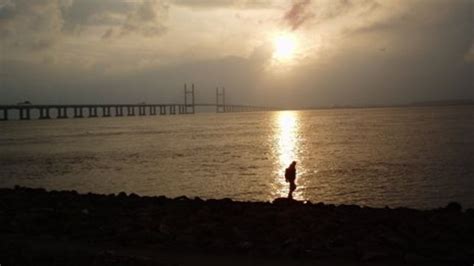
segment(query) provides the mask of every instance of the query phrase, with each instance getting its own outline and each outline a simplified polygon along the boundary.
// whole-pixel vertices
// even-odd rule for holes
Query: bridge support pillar
[[[109,107],[104,106],[103,109],[103,117],[110,117],[111,115],[111,108]]]
[[[9,120],[8,119],[8,110],[9,109],[6,108],[2,109],[3,113],[3,116],[0,120],[5,121]]]
[[[160,105],[159,107],[160,111],[160,115],[166,115],[166,106],[164,106]]]
[[[120,106],[115,106],[115,116],[119,117],[123,116],[123,108]]]
[[[74,107],[74,118],[83,118],[83,108],[81,107]]]
[[[140,106],[138,107],[139,111],[139,115],[141,116],[145,116],[146,114],[146,107],[144,106]]]
[[[170,115],[175,115],[176,113],[176,106],[174,105],[170,105],[169,107],[170,109],[170,113],[169,111]]]
[[[60,119],[64,119],[68,118],[67,109],[67,107],[58,107],[57,110],[57,118]]]
[[[39,119],[50,119],[50,111],[49,107],[45,107],[43,108],[39,108],[39,110],[40,114]]]
[[[89,107],[89,116],[90,118],[94,118],[98,117],[97,112],[97,107]]]
[[[149,114],[155,116],[153,115],[157,115],[157,113],[156,106],[149,106]]]
[[[128,108],[127,106],[127,115],[130,116],[135,116],[135,108],[133,106],[129,106]]]
[[[31,118],[30,113],[31,115],[30,108],[20,108],[19,112],[20,116],[20,120],[30,120]]]

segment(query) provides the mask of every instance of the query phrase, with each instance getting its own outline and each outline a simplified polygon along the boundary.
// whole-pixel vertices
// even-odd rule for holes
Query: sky
[[[375,105],[400,104],[421,101],[456,99],[474,99],[473,73],[474,55],[474,0],[205,0],[0,0],[0,104],[12,104],[27,100],[37,104],[62,103],[178,103],[183,101],[183,83],[196,84],[196,102],[215,102],[215,87],[226,87],[227,103],[263,105],[292,108],[343,105]]]

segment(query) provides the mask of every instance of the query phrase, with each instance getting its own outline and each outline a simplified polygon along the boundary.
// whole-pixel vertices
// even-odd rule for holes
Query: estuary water
[[[465,207],[474,207],[474,106],[445,107],[344,109],[214,114],[206,113],[192,115],[160,116],[0,122],[0,187],[11,187],[17,185],[59,190],[76,190],[80,192],[117,193],[122,191],[144,195],[165,195],[169,197],[181,196],[209,198],[231,198],[236,200],[267,201],[287,195],[289,186],[283,179],[284,169],[294,160],[298,162],[297,189],[293,195],[296,199],[339,204],[357,204],[376,207],[395,207],[434,208],[444,206],[451,201],[458,201]]]

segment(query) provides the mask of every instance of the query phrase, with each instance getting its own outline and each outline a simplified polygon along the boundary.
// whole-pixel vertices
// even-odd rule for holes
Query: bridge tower
[[[221,91],[220,91],[218,87],[216,89],[216,111],[217,113],[221,113],[226,112],[225,94],[225,88],[223,87]]]
[[[195,112],[195,90],[194,83],[193,83],[190,91],[187,88],[187,84],[184,84],[184,103],[185,101],[184,108],[184,113],[187,114],[194,114]],[[188,105],[188,95],[190,95],[191,101],[190,105],[189,103]],[[190,109],[191,109],[191,111],[187,111]]]

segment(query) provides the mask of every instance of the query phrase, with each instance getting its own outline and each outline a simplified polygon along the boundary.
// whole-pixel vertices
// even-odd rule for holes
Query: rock
[[[388,236],[384,236],[382,237],[384,241],[388,244],[387,245],[393,248],[400,248],[402,249],[407,247],[407,243],[409,243],[401,237],[400,237],[396,235],[390,235]]]
[[[229,204],[233,203],[233,200],[229,198],[224,198],[220,201],[223,203],[225,203]]]
[[[339,258],[354,259],[357,257],[357,253],[355,248],[351,246],[338,246],[340,247],[336,247],[330,248],[330,249],[328,253]]]
[[[413,253],[408,253],[404,255],[404,258],[405,262],[409,265],[430,265],[433,261],[430,259],[420,255]]]
[[[249,241],[242,241],[244,242],[239,242],[238,244],[238,248],[242,250],[248,250],[252,248],[253,247],[253,243]]]
[[[194,200],[195,201],[199,203],[201,203],[205,201],[199,197],[195,197]]]
[[[323,202],[319,202],[315,204],[314,203],[314,207],[320,208],[324,208],[325,206],[325,204]]]
[[[470,208],[465,211],[466,215],[471,217],[471,219],[474,218],[474,209]]]
[[[285,206],[298,204],[299,202],[293,199],[285,198],[278,198],[274,200],[273,200],[272,204],[274,205],[281,206]]]
[[[199,198],[190,199],[183,197],[172,199],[163,196],[147,197],[122,192],[118,195],[105,196],[91,193],[87,195],[68,192],[46,192],[40,189],[17,187],[13,189],[0,189],[0,231],[2,235],[0,243],[0,255],[6,254],[7,258],[19,258],[19,254],[8,253],[9,245],[3,244],[12,240],[25,239],[40,247],[42,241],[83,241],[76,244],[91,243],[106,250],[117,243],[140,250],[149,251],[157,247],[164,247],[179,252],[193,251],[223,254],[227,252],[244,253],[249,257],[267,255],[286,257],[323,258],[332,259],[342,258],[354,264],[382,264],[386,262],[403,260],[412,265],[428,265],[432,262],[443,262],[449,265],[460,265],[474,256],[474,237],[473,230],[474,210],[468,209],[463,212],[459,203],[450,203],[447,207],[433,210],[419,210],[403,208],[362,208],[352,205],[312,204],[284,198],[276,198],[272,203],[256,202],[240,202],[229,199],[215,199],[203,200]],[[50,253],[45,259],[54,258],[56,254]],[[72,264],[65,261],[59,265]]]
[[[191,200],[187,197],[183,195],[184,196],[181,196],[174,198],[174,200],[179,201],[187,201]]]
[[[129,196],[129,198],[135,199],[139,199],[140,198],[137,194],[133,193],[132,192]]]
[[[385,259],[389,257],[389,254],[383,251],[368,250],[368,251],[363,252],[360,258],[361,261],[365,262],[381,260]]]
[[[298,257],[302,256],[305,252],[306,248],[296,239],[291,238],[284,241],[281,247],[283,251],[283,254],[293,257]]]
[[[461,212],[462,208],[462,206],[457,202],[451,202],[443,209],[450,212]]]

